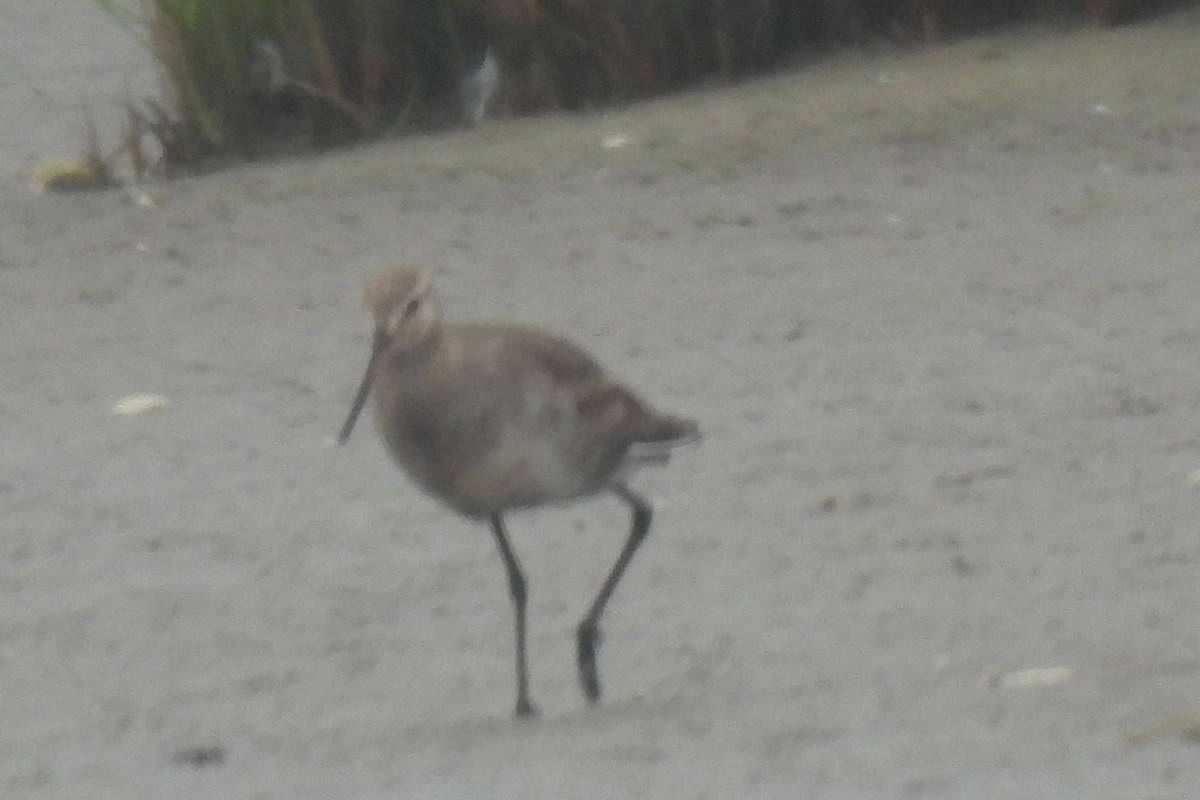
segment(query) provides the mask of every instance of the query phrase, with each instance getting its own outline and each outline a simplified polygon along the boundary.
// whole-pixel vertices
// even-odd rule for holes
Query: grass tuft
[[[131,30],[149,49],[163,74],[166,98],[130,105],[130,137],[155,136],[168,168],[196,168],[216,161],[325,148],[404,131],[446,127],[468,122],[481,111],[468,79],[490,50],[500,70],[498,101],[488,109],[516,115],[550,109],[582,109],[640,98],[717,78],[730,81],[771,68],[802,53],[837,46],[860,46],[881,38],[915,43],[1008,23],[1068,16],[1109,22],[1171,0],[908,0],[882,3],[877,0],[107,0],[93,0],[119,24]],[[473,92],[473,111],[465,100]]]

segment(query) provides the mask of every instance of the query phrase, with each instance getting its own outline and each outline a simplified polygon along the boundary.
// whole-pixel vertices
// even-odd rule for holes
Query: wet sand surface
[[[1184,725],[1158,725],[1200,705],[1200,369],[1200,14],[1190,10],[1134,27],[1069,31],[1030,29],[923,50],[847,53],[795,72],[601,113],[514,121],[147,186],[157,205],[139,208],[121,192],[36,196],[25,187],[32,164],[79,148],[78,99],[91,97],[106,131],[125,84],[153,86],[144,54],[88,3],[14,1],[22,46],[2,48],[0,147],[0,411],[5,421],[0,466],[0,794],[7,798],[1008,798],[1187,799],[1200,783],[1200,759]],[[508,527],[530,580],[530,654],[537,722],[513,721],[511,614],[501,565],[486,528],[443,511],[402,479],[367,426],[344,449],[330,446],[365,363],[369,337],[358,291],[376,269],[404,259],[433,267],[451,318],[520,320],[569,334],[660,405],[699,417],[706,441],[635,483],[657,500],[654,530],[609,608],[599,662],[607,696],[587,710],[574,675],[573,629],[626,535],[626,509],[609,499],[512,517]],[[118,399],[138,391],[164,394],[168,408],[131,417],[110,413]]]

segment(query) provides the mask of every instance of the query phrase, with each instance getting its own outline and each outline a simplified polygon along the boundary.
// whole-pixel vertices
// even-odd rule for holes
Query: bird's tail
[[[668,461],[671,450],[698,441],[701,437],[699,425],[695,420],[677,416],[657,414],[648,416],[635,436],[630,449],[632,460],[645,464],[662,464]]]
[[[698,423],[692,419],[676,416],[659,414],[648,417],[643,428],[636,437],[636,441],[648,443],[658,443],[675,446],[687,444],[700,438],[700,431]]]

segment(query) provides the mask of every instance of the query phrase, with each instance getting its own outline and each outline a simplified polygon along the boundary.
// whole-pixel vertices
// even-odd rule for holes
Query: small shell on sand
[[[1072,669],[1067,666],[1052,666],[1027,668],[993,674],[988,679],[988,684],[995,688],[1006,690],[1042,688],[1068,683],[1072,677]]]
[[[118,401],[112,408],[112,415],[136,415],[169,407],[169,401],[165,396],[154,394],[134,394],[125,397]]]
[[[111,185],[111,178],[104,168],[87,160],[60,160],[56,159],[42,162],[36,166],[30,177],[29,184],[30,190],[36,193],[79,191],[98,189]]]

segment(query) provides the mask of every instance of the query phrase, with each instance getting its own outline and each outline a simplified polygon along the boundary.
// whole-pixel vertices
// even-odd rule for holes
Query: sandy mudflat
[[[1121,736],[1200,703],[1200,238],[1200,13],[1114,30],[1030,30],[928,50],[843,55],[796,73],[600,114],[490,123],[483,128],[151,186],[156,208],[134,207],[121,192],[38,197],[24,186],[32,162],[76,148],[78,97],[112,97],[147,80],[144,58],[87,3],[12,0],[5,12],[32,46],[0,47],[0,343],[0,527],[0,795],[8,800],[186,798],[919,798],[1184,800],[1200,787],[1200,749],[1172,731],[1131,746]],[[654,531],[609,610],[601,662],[606,699],[587,711],[575,683],[572,630],[625,535],[624,508],[605,500],[510,519],[531,583],[531,655],[538,722],[512,721],[511,619],[501,566],[485,529],[444,512],[400,480],[367,426],[343,449],[328,446],[354,389],[368,346],[358,289],[378,267],[405,258],[437,268],[448,313],[461,318],[515,318],[568,332],[660,404],[701,418],[707,441],[638,483],[659,502]],[[142,416],[112,416],[113,403],[133,392],[162,393],[171,406]],[[224,754],[197,767],[179,756]]]

